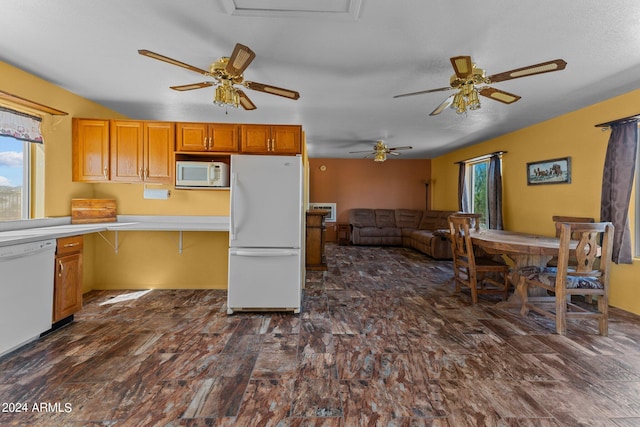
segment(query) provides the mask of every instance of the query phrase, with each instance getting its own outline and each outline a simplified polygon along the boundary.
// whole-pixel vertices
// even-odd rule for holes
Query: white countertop
[[[12,221],[6,224],[0,223],[0,246],[5,246],[63,237],[107,231],[215,231],[229,232],[229,216],[152,216],[130,215],[117,215],[117,222],[88,224],[71,224],[70,217],[17,221]]]

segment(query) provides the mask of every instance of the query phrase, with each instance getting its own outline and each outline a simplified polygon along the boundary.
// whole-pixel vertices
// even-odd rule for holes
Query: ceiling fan
[[[387,160],[387,154],[397,156],[401,155],[396,151],[403,150],[408,150],[413,148],[411,146],[389,147],[382,141],[377,141],[372,150],[356,151],[351,152],[348,154],[363,153],[370,153],[364,157],[367,158],[373,158],[375,162],[383,162]]]
[[[393,97],[396,98],[457,89],[457,93],[444,100],[430,115],[438,115],[448,107],[454,108],[459,115],[467,111],[467,109],[475,110],[480,108],[479,95],[507,104],[518,101],[521,97],[489,86],[475,86],[479,85],[487,85],[503,81],[544,73],[563,70],[566,66],[566,62],[561,59],[557,59],[496,74],[485,76],[485,70],[476,67],[470,56],[459,56],[450,58],[455,73],[450,77],[450,86],[398,95]]]
[[[178,91],[184,91],[216,86],[214,103],[223,106],[231,106],[236,107],[241,106],[246,110],[253,110],[258,108],[243,91],[234,85],[241,85],[250,89],[295,100],[300,97],[299,92],[260,83],[244,80],[243,73],[257,55],[247,46],[237,43],[230,57],[222,57],[211,64],[208,71],[148,50],[138,50],[138,54],[178,66],[214,79],[214,81],[210,81],[169,87]]]

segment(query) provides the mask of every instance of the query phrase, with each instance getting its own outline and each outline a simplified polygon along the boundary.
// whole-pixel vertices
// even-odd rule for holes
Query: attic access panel
[[[359,16],[362,0],[308,0],[304,1],[296,0],[223,0],[223,4],[228,14],[232,15],[247,16],[270,17],[315,17],[335,19],[357,20]]]

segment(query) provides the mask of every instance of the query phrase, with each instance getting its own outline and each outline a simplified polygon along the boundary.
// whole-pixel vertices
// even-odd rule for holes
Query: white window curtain
[[[43,144],[43,137],[41,131],[41,118],[6,108],[0,107],[0,135],[12,137],[19,140]]]

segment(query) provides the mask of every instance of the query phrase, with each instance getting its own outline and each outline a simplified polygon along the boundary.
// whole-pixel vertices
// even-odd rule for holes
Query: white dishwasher
[[[56,240],[52,239],[43,241],[26,243],[0,247],[0,356],[5,354],[38,337],[52,327],[53,296],[54,288],[54,271]]]

